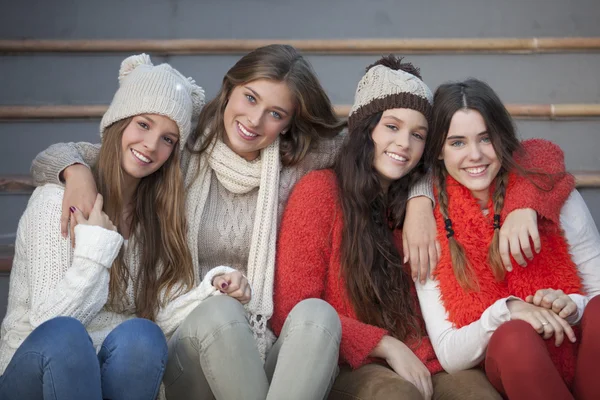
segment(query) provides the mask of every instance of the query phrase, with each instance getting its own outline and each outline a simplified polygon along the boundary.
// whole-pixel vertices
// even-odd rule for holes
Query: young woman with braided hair
[[[573,178],[564,172],[564,155],[557,146],[544,140],[519,141],[509,114],[494,91],[484,82],[472,79],[463,82],[444,84],[435,93],[431,132],[426,147],[426,162],[433,170],[437,201],[435,215],[442,252],[432,280],[423,285],[417,282],[417,291],[427,330],[439,361],[449,373],[483,365],[489,379],[499,392],[511,399],[593,399],[600,393],[600,381],[594,367],[600,353],[600,297],[591,298],[600,293],[600,237],[583,199],[573,187]],[[508,211],[518,202],[523,207],[523,182],[547,191],[548,197],[529,204],[539,215],[540,252],[526,266],[506,271],[499,253],[499,231]]]

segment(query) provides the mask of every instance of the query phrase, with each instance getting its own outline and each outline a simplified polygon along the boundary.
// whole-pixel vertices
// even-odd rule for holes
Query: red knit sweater
[[[278,336],[288,314],[297,303],[308,298],[320,298],[328,302],[337,310],[342,326],[342,336],[340,350],[340,362],[349,364],[353,369],[369,362],[369,355],[387,332],[385,329],[359,321],[349,301],[341,275],[340,251],[342,236],[343,219],[338,197],[338,190],[335,175],[332,170],[322,170],[309,173],[296,185],[288,202],[283,218],[278,242],[274,297],[274,313],[270,323]],[[433,374],[442,370],[428,338],[423,338],[418,346],[409,346]],[[397,245],[401,246],[401,234],[398,230],[395,235]]]
[[[343,222],[335,174],[330,170],[312,171],[297,183],[289,199],[280,228],[277,251],[274,297],[274,313],[270,322],[276,334],[280,333],[287,316],[296,304],[307,298],[322,298],[337,310],[342,326],[342,337],[340,349],[340,361],[356,368],[370,362],[369,354],[388,332],[382,328],[359,321],[349,301],[341,275],[340,252]],[[526,198],[507,198],[504,209],[506,213],[518,208],[533,207],[540,215],[558,221],[560,209],[571,189],[565,190],[560,184],[555,186],[551,193],[541,192],[526,179],[517,179],[509,185],[511,191],[531,194]],[[419,347],[412,349],[433,374],[441,369],[428,339],[424,338]],[[520,161],[525,168],[540,168],[546,172],[560,172],[553,169],[557,166],[552,162],[552,168],[544,168],[544,163],[535,159]],[[548,150],[547,158],[562,159],[562,151]],[[397,247],[401,248],[401,231],[395,233]],[[568,176],[563,180],[570,180],[572,188],[572,177]],[[564,171],[564,163],[558,169]]]

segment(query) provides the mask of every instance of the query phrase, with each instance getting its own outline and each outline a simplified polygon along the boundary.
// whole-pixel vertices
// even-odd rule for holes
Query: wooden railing
[[[29,176],[23,175],[0,175],[0,195],[7,195],[30,194],[34,188],[32,180]],[[579,188],[600,188],[600,171],[571,171],[576,180],[576,186]]]
[[[104,105],[42,105],[40,106],[0,106],[0,120],[46,119],[68,119],[101,118],[106,111],[108,106]],[[581,104],[507,104],[507,108],[514,118],[556,119],[565,118],[583,118],[600,117],[600,104],[588,103]],[[337,105],[335,108],[337,115],[342,118],[347,117],[350,111],[351,105]]]
[[[218,39],[214,40],[190,39],[146,40],[0,40],[0,53],[45,53],[49,52],[70,53],[107,53],[124,52],[128,53],[147,52],[166,55],[173,54],[208,54],[247,53],[258,47],[274,43],[284,43],[292,45],[304,53],[349,54],[381,54],[388,53],[411,54],[456,53],[508,53],[527,54],[557,52],[579,52],[600,51],[600,38],[592,37],[553,38],[549,37],[537,38],[462,38],[400,39],[327,39],[305,40],[273,39]]]
[[[0,245],[0,273],[9,273],[11,269],[13,260],[14,252],[14,245]]]

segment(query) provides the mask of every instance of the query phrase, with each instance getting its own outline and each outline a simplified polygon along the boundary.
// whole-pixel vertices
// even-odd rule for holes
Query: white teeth
[[[238,126],[241,132],[245,135],[249,137],[255,137],[259,135],[250,132],[245,129],[242,125],[243,124],[238,123]]]
[[[488,167],[484,166],[481,166],[483,167],[469,168],[465,168],[466,171],[471,174],[477,174],[481,173]]]
[[[145,163],[150,163],[151,161],[151,160],[140,153],[133,149],[132,150],[133,155],[141,161]]]
[[[387,154],[389,157],[398,161],[405,162],[407,161],[407,158],[406,158],[394,153],[386,152],[386,156]]]

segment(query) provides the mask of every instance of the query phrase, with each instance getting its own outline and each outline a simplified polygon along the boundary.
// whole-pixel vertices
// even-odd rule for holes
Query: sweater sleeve
[[[409,200],[415,197],[423,196],[427,197],[432,200],[432,201],[435,206],[435,200],[433,192],[433,188],[432,175],[431,171],[430,171],[424,176],[409,189],[409,193],[408,200]]]
[[[479,320],[475,321],[468,325],[457,329],[448,320],[448,315],[441,300],[441,293],[437,281],[429,279],[424,285],[416,283],[419,301],[427,332],[439,362],[448,373],[456,372],[474,367],[484,359],[487,346],[492,335],[501,324],[510,320],[510,315],[506,303],[509,298],[499,299],[484,311]]]
[[[288,315],[296,304],[307,298],[323,298],[332,254],[331,236],[337,210],[337,193],[334,175],[329,171],[315,171],[302,178],[293,190],[283,216],[278,242],[274,297],[274,313],[271,323],[275,333],[279,336]],[[340,351],[340,358],[355,368],[365,363],[369,354],[387,332],[383,329],[366,324],[341,314],[338,310],[342,326],[342,337]]]
[[[589,300],[593,297],[600,294],[600,235],[597,228],[584,200],[577,190],[574,190],[561,210],[560,216],[561,226],[564,232],[565,237],[569,245],[569,250],[572,260],[576,265],[584,287],[585,296],[574,294],[569,295],[578,306],[578,312],[567,319],[569,323],[574,324],[578,323]]]
[[[31,173],[35,187],[48,183],[61,184],[60,175],[66,168],[74,164],[82,164],[92,168],[95,165],[99,154],[100,144],[92,144],[84,142],[74,143],[61,143],[53,145],[38,154],[34,160],[31,167]]]
[[[19,235],[17,245],[25,249],[23,259],[18,260],[27,268],[27,279],[30,298],[30,323],[34,328],[46,321],[57,316],[72,316],[87,325],[104,306],[108,298],[109,270],[121,247],[123,240],[120,234],[97,226],[79,225],[75,228],[76,244],[74,251],[71,250],[70,239],[63,239],[60,234],[60,222],[62,195],[62,188],[51,185],[36,189],[20,223],[23,230]]]
[[[163,331],[168,339],[175,331],[186,317],[204,300],[211,296],[221,294],[212,284],[213,279],[217,276],[236,271],[233,267],[219,266],[210,270],[205,276],[200,284],[188,292],[177,297],[168,303],[162,308],[159,311],[156,318],[156,322]]]
[[[541,139],[531,139],[523,142],[524,154],[515,157],[515,161],[527,171],[538,172],[551,175],[551,182],[544,176],[539,176],[534,173],[525,175],[515,174],[514,178],[509,183],[503,209],[504,217],[509,213],[517,209],[526,208],[533,208],[539,216],[550,220],[558,224],[560,220],[560,210],[575,186],[574,177],[565,170],[564,154],[560,147],[549,141]]]

